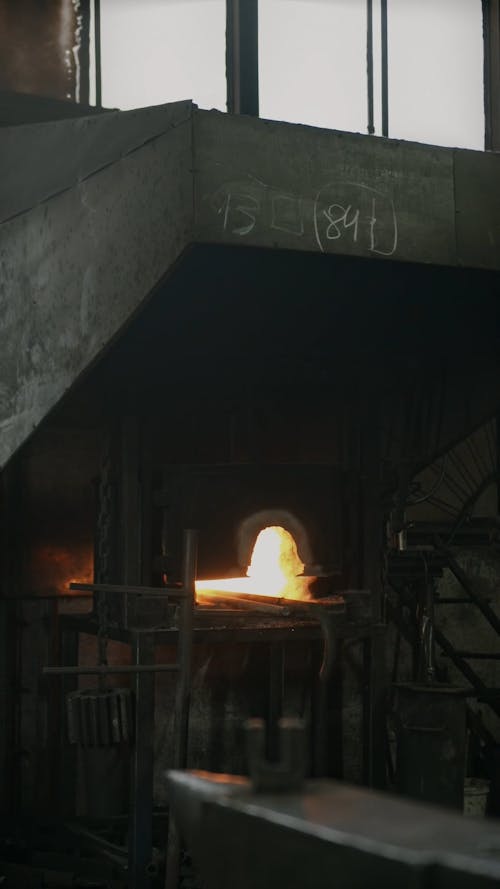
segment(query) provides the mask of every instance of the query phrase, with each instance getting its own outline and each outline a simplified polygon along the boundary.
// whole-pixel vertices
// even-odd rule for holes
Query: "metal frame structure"
[[[258,55],[258,0],[226,0],[226,67],[227,89],[227,109],[229,113],[245,114],[259,116],[259,78]]]
[[[144,600],[160,597],[166,603],[171,600],[179,603],[178,627],[174,632],[177,649],[177,662],[168,664],[155,664],[155,630],[133,631],[127,630],[119,634],[132,648],[132,664],[115,666],[106,664],[91,666],[78,665],[78,637],[84,631],[99,635],[99,628],[95,621],[95,610],[91,615],[61,622],[61,638],[60,649],[63,659],[62,665],[45,667],[44,674],[74,677],[92,674],[101,677],[117,673],[133,675],[134,697],[134,724],[132,756],[128,870],[129,885],[135,889],[145,889],[149,884],[149,869],[151,865],[153,841],[152,831],[154,744],[154,672],[178,672],[175,703],[176,744],[173,757],[176,769],[186,767],[190,696],[193,634],[194,584],[196,572],[197,537],[195,531],[185,531],[184,543],[183,575],[181,588],[157,589],[105,584],[73,584],[71,588],[98,595],[102,594],[139,597]],[[74,802],[70,796],[75,782],[71,780],[72,758],[64,754],[66,748],[65,727],[61,724],[61,761],[63,766],[60,778],[61,791],[65,787],[67,813],[71,815]],[[176,873],[179,846],[177,834],[172,830],[169,834],[169,873]],[[61,713],[64,713],[64,700],[69,690],[67,681],[63,683]],[[74,663],[64,662],[68,656]]]
[[[85,615],[64,615],[59,623],[61,665],[44,668],[45,675],[61,676],[61,715],[67,694],[75,689],[77,675],[127,673],[133,675],[135,707],[128,864],[129,885],[137,889],[149,889],[153,854],[152,818],[153,804],[154,672],[179,670],[175,704],[175,747],[172,767],[186,769],[191,677],[192,647],[196,643],[252,642],[269,644],[269,684],[268,723],[272,735],[283,712],[285,685],[285,642],[309,641],[315,650],[324,636],[319,624],[312,621],[275,620],[257,615],[244,626],[195,626],[191,595],[184,596],[186,581],[195,580],[192,571],[194,564],[193,538],[186,538],[183,587],[174,591],[98,584],[74,584],[73,588],[98,594],[105,592],[123,596],[141,596],[144,602],[152,595],[166,600],[170,593],[179,600],[181,612],[178,626],[138,631],[118,627],[110,628],[109,638],[131,645],[133,663],[129,666],[98,665],[91,667],[77,664],[79,634],[98,636],[99,630],[96,612]],[[362,668],[363,780],[370,787],[384,787],[385,763],[383,702],[385,685],[381,674],[384,645],[384,626],[372,623],[354,624],[333,618],[329,635],[334,657],[329,667],[339,667],[343,643],[357,641],[362,645]],[[314,774],[321,776],[327,774],[328,756],[326,730],[332,690],[326,676],[319,673],[319,657],[312,660],[311,699],[314,715],[310,739]],[[75,800],[75,752],[67,743],[65,725],[62,719],[60,738],[59,796],[65,817],[73,819]],[[176,825],[170,822],[166,858],[166,887],[177,886],[180,845]],[[157,644],[176,645],[178,652],[177,664],[154,664],[154,653]],[[341,745],[339,725],[339,738],[334,742]]]
[[[483,14],[484,62],[484,97],[485,119],[485,150],[500,151],[500,0],[482,0]]]
[[[227,112],[259,116],[258,23],[258,0],[227,0],[227,22],[226,34]],[[484,92],[485,114],[485,149],[500,150],[500,0],[482,0],[484,28]],[[382,136],[389,137],[389,74],[388,51],[388,0],[380,0],[381,63],[381,92]],[[367,134],[375,134],[374,113],[374,55],[373,0],[366,0],[367,28]]]

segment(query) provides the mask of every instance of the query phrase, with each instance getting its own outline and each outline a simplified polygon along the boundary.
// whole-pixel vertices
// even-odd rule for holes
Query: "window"
[[[366,0],[259,0],[259,80],[260,116],[330,128],[365,132],[367,116],[366,77]]]
[[[259,71],[255,60],[245,75],[254,86],[259,77],[260,117],[364,133],[368,132],[368,9],[372,9],[373,119],[375,135],[382,135],[383,7],[387,7],[387,82],[388,136],[443,145],[482,149],[484,145],[483,44],[482,0],[251,0],[245,10],[258,9]],[[132,108],[191,98],[202,108],[226,109],[226,0],[101,0],[102,104],[106,107]],[[248,22],[240,37],[251,50]]]
[[[200,107],[226,109],[225,52],[225,33],[226,21],[225,0],[100,0],[101,31],[102,103],[104,107],[117,107],[124,110],[192,98]]]
[[[482,149],[484,145],[483,60],[482,14],[482,0],[388,0],[388,71],[389,93],[389,136],[443,145]]]

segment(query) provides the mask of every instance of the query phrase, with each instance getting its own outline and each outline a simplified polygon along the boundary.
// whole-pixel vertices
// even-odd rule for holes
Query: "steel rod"
[[[441,541],[438,540],[437,550],[446,557],[448,566],[451,572],[458,581],[471,600],[475,603],[493,629],[500,635],[500,619],[490,606],[486,602],[481,595],[477,593],[464,571],[454,558],[453,554],[442,545]]]
[[[457,656],[464,659],[485,660],[500,660],[500,652],[476,652],[457,650],[456,651]]]
[[[172,664],[130,665],[66,666],[48,666],[43,668],[42,671],[45,675],[97,675],[120,674],[146,673],[159,672],[177,672],[181,669],[178,663]]]
[[[96,90],[95,101],[96,108],[102,108],[102,67],[101,44],[101,19],[100,0],[94,0],[94,33],[95,73],[95,86]]]
[[[465,484],[470,488],[469,495],[477,488],[478,482],[471,473],[469,469],[458,454],[450,450],[448,457],[460,474]]]
[[[258,30],[258,0],[227,0],[226,29],[226,68],[227,90],[227,112],[257,116],[259,112]]]
[[[382,136],[389,137],[389,120],[388,97],[388,31],[387,8],[387,0],[381,0],[381,69],[382,115]]]
[[[484,100],[485,122],[485,146],[486,150],[500,151],[500,0],[482,0],[483,12],[484,66]]]
[[[127,595],[136,595],[146,597],[151,597],[183,599],[189,598],[189,592],[183,587],[176,588],[166,587],[152,587],[121,584],[88,584],[75,582],[77,583],[70,583],[70,589],[93,592],[98,592]]]
[[[191,529],[184,532],[183,566],[183,586],[188,594],[181,604],[179,611],[178,657],[180,669],[175,702],[175,730],[174,767],[184,769],[187,764],[187,756],[192,664],[192,655],[195,597],[195,582],[197,566],[197,550],[198,536],[196,531]],[[180,837],[175,820],[170,818],[166,851],[165,884],[166,889],[175,889],[179,884],[180,856]]]
[[[367,97],[368,119],[367,131],[370,135],[375,133],[374,120],[374,86],[373,43],[373,0],[367,0],[367,92]]]

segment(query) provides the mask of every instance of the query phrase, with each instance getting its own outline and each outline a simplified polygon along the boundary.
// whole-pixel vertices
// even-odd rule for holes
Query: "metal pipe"
[[[388,97],[388,30],[387,7],[387,0],[381,0],[381,64],[382,104],[382,136],[389,137],[389,120]]]
[[[182,578],[183,588],[186,594],[179,607],[179,629],[178,656],[180,675],[177,689],[176,706],[176,723],[177,749],[174,755],[174,759],[177,768],[186,768],[188,725],[192,662],[192,646],[194,622],[195,590],[195,584],[197,565],[197,532],[193,530],[185,530],[184,536],[183,574]]]
[[[500,150],[500,0],[482,0],[483,20],[484,66],[484,101],[485,123],[485,150]]]
[[[184,587],[177,588],[161,587],[152,587],[121,584],[88,584],[75,582],[70,584],[70,589],[93,592],[113,593],[125,595],[131,594],[151,598],[158,597],[167,599],[168,598],[182,599],[189,598],[190,594]]]
[[[95,90],[96,88],[95,103],[96,107],[102,108],[102,71],[101,48],[101,19],[100,0],[94,0],[94,35],[95,57]]]
[[[226,0],[226,68],[227,90],[227,110],[231,113],[245,114],[258,116],[259,112],[258,30],[258,0]]]
[[[187,529],[184,534],[183,569],[183,589],[190,594],[181,603],[179,610],[178,657],[180,668],[180,673],[177,686],[175,706],[175,739],[174,760],[177,768],[184,769],[187,764],[187,752],[191,682],[193,633],[195,598],[195,583],[197,567],[197,531]],[[171,818],[169,824],[166,859],[165,878],[165,889],[172,889],[179,884],[180,837],[175,820]]]
[[[367,130],[369,134],[375,134],[374,119],[374,93],[373,80],[374,76],[373,59],[373,0],[367,0],[367,92],[368,116]]]
[[[171,664],[131,665],[66,666],[47,666],[42,669],[43,674],[48,675],[97,675],[120,674],[150,673],[155,672],[177,672],[181,669],[178,663]]]

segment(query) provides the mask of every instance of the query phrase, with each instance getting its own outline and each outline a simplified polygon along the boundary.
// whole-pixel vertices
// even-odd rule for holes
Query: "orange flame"
[[[198,599],[204,595],[214,596],[220,593],[227,595],[236,595],[247,594],[296,599],[308,599],[311,579],[303,576],[304,565],[300,559],[294,538],[287,530],[279,526],[269,526],[258,534],[247,571],[246,577],[226,578],[221,579],[196,581],[195,587]]]

